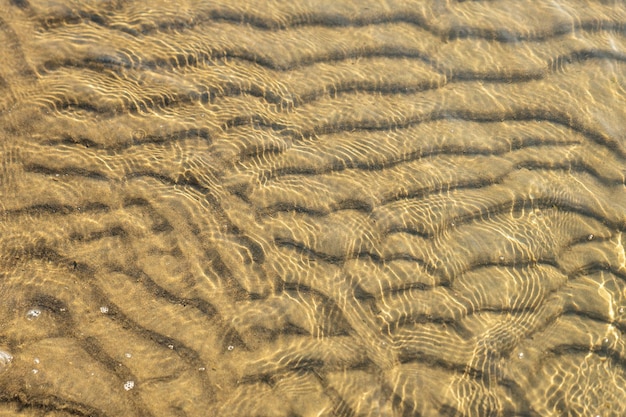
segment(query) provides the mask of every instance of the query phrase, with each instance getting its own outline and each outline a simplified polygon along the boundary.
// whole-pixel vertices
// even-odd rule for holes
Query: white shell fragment
[[[5,367],[9,365],[12,361],[13,360],[13,356],[9,353],[5,351],[1,350],[0,351],[0,370]]]

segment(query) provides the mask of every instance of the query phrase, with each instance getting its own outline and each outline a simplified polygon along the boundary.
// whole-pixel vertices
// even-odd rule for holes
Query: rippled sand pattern
[[[51,416],[470,416],[626,416],[626,256],[623,232],[626,226],[626,7],[619,1],[373,1],[298,0],[248,1],[0,0],[0,415]]]

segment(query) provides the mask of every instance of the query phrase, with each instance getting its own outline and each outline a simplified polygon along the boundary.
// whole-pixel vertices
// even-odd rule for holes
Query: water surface
[[[242,1],[0,0],[0,52],[0,414],[32,416],[625,416],[626,253],[622,234],[626,226],[626,174],[625,6],[613,1]]]

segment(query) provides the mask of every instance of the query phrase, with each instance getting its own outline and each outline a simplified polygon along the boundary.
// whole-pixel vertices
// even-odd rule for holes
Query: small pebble
[[[124,388],[127,392],[128,391],[132,389],[133,389],[135,384],[134,381],[130,380],[124,383]]]
[[[26,313],[26,317],[28,320],[32,320],[38,318],[41,314],[41,310],[34,308],[35,309],[31,309]]]

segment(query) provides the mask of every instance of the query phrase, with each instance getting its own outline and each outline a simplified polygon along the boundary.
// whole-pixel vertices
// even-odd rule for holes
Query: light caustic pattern
[[[619,1],[580,1],[266,1],[1,0],[0,39],[0,413],[26,415],[157,416],[626,416],[624,329],[626,325],[625,181],[626,137],[626,8]]]

